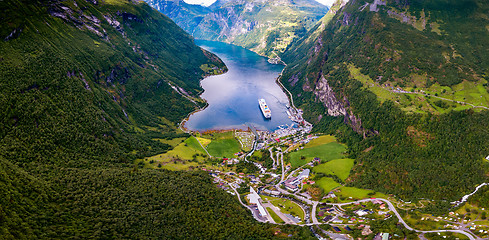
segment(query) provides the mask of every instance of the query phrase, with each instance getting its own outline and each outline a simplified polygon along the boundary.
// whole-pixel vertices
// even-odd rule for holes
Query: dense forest
[[[295,42],[285,53],[283,58],[288,64],[281,81],[292,93],[298,106],[305,109],[305,117],[315,125],[315,131],[335,134],[340,140],[348,144],[348,151],[357,161],[347,184],[396,195],[408,201],[423,198],[439,200],[456,200],[472,190],[479,184],[487,180],[488,164],[484,159],[489,153],[489,111],[478,108],[467,108],[459,110],[427,111],[423,108],[417,108],[419,99],[406,97],[415,110],[407,112],[397,99],[389,99],[377,91],[382,87],[372,88],[359,80],[368,78],[373,80],[372,86],[406,87],[428,89],[435,84],[449,89],[461,83],[475,83],[481,98],[487,94],[487,71],[489,63],[487,46],[489,42],[487,31],[482,23],[487,15],[489,5],[484,1],[402,1],[387,1],[387,6],[378,5],[378,11],[371,11],[366,3],[371,4],[375,1],[349,1],[342,9],[336,6],[337,14],[330,13],[300,41]],[[328,115],[326,106],[343,108],[345,113],[335,116]],[[353,66],[361,70],[362,78],[352,71]],[[424,76],[425,82],[417,82],[415,76]],[[404,22],[395,17],[404,16],[411,20]],[[325,82],[333,92],[333,96],[328,94]],[[426,101],[431,101],[429,96],[425,96]],[[425,26],[419,25],[425,19]]]
[[[202,103],[196,96],[201,90],[199,82],[203,76],[225,71],[225,66],[216,56],[196,46],[192,38],[167,18],[144,3],[129,1],[89,1],[8,0],[0,2],[0,156],[0,239],[267,239],[291,235],[295,238],[306,239],[312,235],[307,229],[285,226],[277,227],[256,222],[236,198],[215,187],[205,172],[175,172],[137,168],[134,164],[134,159],[167,151],[170,146],[158,140],[186,136],[176,130],[178,122]]]

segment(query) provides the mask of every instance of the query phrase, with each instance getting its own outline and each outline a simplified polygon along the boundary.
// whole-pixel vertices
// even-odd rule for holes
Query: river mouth
[[[283,65],[269,64],[268,59],[241,47],[220,42],[197,40],[196,44],[220,57],[229,69],[227,73],[208,77],[201,81],[204,92],[200,96],[208,102],[208,106],[204,109],[191,114],[183,124],[184,128],[191,131],[200,131],[241,129],[246,130],[250,125],[259,130],[275,131],[280,126],[287,126],[298,125],[290,120],[288,112],[289,100],[276,81],[284,67]],[[260,109],[258,100],[264,98],[272,113],[272,117],[268,119],[264,117]]]

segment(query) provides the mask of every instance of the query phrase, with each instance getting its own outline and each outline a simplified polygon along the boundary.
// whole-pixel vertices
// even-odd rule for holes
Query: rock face
[[[333,90],[329,85],[328,82],[324,76],[321,76],[320,80],[318,82],[314,91],[314,93],[319,101],[323,103],[327,110],[328,115],[335,116],[344,116],[346,115],[346,111],[343,103],[339,102],[337,99]]]
[[[362,127],[362,122],[360,118],[354,115],[351,109],[347,110],[350,106],[348,99],[345,97],[343,97],[342,101],[339,101],[332,87],[328,83],[327,79],[322,75],[317,83],[315,88],[314,93],[318,101],[322,103],[325,106],[327,115],[338,117],[339,116],[344,116],[344,122],[350,126],[351,126],[354,131],[360,134],[364,137],[374,134],[378,134],[378,132],[374,130],[367,130]]]
[[[320,4],[313,0],[302,0],[298,1],[286,0],[272,0],[268,1],[258,0],[233,0],[217,1],[209,7],[188,4],[180,0],[145,0],[152,6],[169,17],[185,30],[190,33],[197,39],[213,40],[226,42],[245,47],[258,53],[267,56],[276,62],[280,62],[278,55],[282,52],[291,44],[293,40],[302,37],[310,29],[327,13],[328,7]]]

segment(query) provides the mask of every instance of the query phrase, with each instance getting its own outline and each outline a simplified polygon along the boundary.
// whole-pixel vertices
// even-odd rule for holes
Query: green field
[[[338,177],[344,181],[349,176],[351,168],[352,168],[354,164],[354,160],[352,159],[344,158],[346,159],[337,159],[329,161],[330,162],[323,163],[313,168],[313,172],[320,173],[330,174],[338,176]]]
[[[322,163],[328,161],[335,159],[339,159],[343,157],[343,153],[346,149],[345,146],[336,142],[331,142],[326,144],[318,145],[311,147],[306,146],[304,149],[300,150],[290,153],[290,159],[292,167],[295,168],[303,165],[309,162],[316,157],[320,157]],[[306,159],[301,159],[302,155]]]
[[[316,182],[316,183],[319,187],[323,189],[325,193],[327,193],[331,191],[336,188],[341,186],[340,184],[336,182],[331,178],[327,177],[324,177],[317,181]]]
[[[328,135],[321,135],[323,136],[319,136],[319,137],[312,140],[305,146],[305,148],[309,148],[317,146],[322,145],[333,142],[336,142],[336,138],[334,136]]]
[[[204,149],[200,145],[198,141],[195,137],[189,137],[184,141],[179,144],[173,149],[165,153],[154,156],[148,157],[143,160],[139,160],[144,162],[148,166],[156,168],[159,166],[164,169],[173,170],[185,170],[191,167],[195,167],[200,164],[197,162],[190,162],[188,161],[194,159],[195,154],[205,154]],[[199,160],[203,158],[200,156],[195,159]]]
[[[182,138],[174,138],[169,140],[165,139],[152,139],[158,141],[159,141],[163,143],[167,144],[173,147],[175,147],[179,144],[183,142],[183,141],[187,139],[184,137]]]
[[[234,157],[234,154],[241,151],[241,145],[236,139],[232,138],[230,139],[224,139],[212,140],[212,141],[207,147],[208,152],[214,157],[225,157],[229,158]]]
[[[341,187],[339,192],[335,194],[337,195],[346,198],[351,197],[354,199],[363,199],[373,197],[385,198],[388,197],[384,194],[375,192],[376,191],[371,190],[363,189],[352,187]]]
[[[419,92],[414,94],[408,93],[399,93],[393,92],[390,88],[379,85],[368,76],[362,74],[359,68],[349,64],[348,68],[352,77],[361,82],[367,88],[376,95],[381,102],[389,100],[397,102],[404,111],[423,113],[429,112],[436,113],[445,113],[452,110],[462,110],[472,108],[472,106],[453,102],[454,101],[466,102],[478,106],[489,106],[489,94],[486,88],[482,85],[488,82],[484,80],[477,82],[464,81],[451,87],[447,86],[441,86],[437,82],[428,88],[425,87],[427,81],[426,77],[414,74],[410,75],[414,86],[405,87],[401,89],[411,92]],[[475,111],[482,110],[482,108],[474,108]],[[428,93],[430,96],[423,95]]]
[[[235,138],[234,131],[228,131],[224,132],[217,132],[205,134],[199,136],[204,139],[210,140],[210,143],[207,143],[206,150],[214,157],[220,158],[221,157],[225,157],[229,158],[234,157],[234,154],[241,151],[241,145],[237,139]]]
[[[304,220],[304,213],[301,207],[295,203],[287,199],[278,198],[276,197],[262,196],[263,200],[268,200],[270,203],[279,208],[280,208],[281,212],[293,215],[293,216],[297,216],[302,220]]]
[[[268,206],[266,209],[269,214],[270,214],[272,218],[276,223],[281,224],[285,222],[270,208]]]

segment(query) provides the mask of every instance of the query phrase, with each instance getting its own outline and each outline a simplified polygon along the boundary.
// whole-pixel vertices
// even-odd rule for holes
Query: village
[[[204,169],[212,176],[216,185],[220,188],[239,199],[241,204],[250,210],[253,216],[257,221],[278,224],[290,224],[310,227],[318,239],[352,239],[353,234],[359,239],[369,238],[378,240],[401,239],[395,232],[374,232],[371,228],[371,223],[380,220],[387,221],[391,219],[417,234],[422,239],[432,239],[431,235],[445,239],[455,236],[459,239],[488,239],[489,223],[477,224],[477,219],[465,220],[466,214],[454,213],[444,217],[426,216],[414,221],[411,216],[404,216],[405,221],[394,205],[400,206],[400,202],[391,196],[375,194],[369,194],[362,197],[354,196],[345,196],[343,191],[338,192],[337,188],[325,193],[321,199],[314,199],[305,189],[317,183],[310,176],[316,174],[310,171],[321,164],[321,157],[314,156],[299,167],[295,167],[290,162],[284,163],[284,154],[302,150],[322,136],[310,134],[311,128],[307,126],[299,127],[282,127],[273,132],[257,131],[253,150],[249,153],[238,153],[235,158],[224,158],[221,166],[232,166],[242,161],[253,163],[259,171],[249,173]],[[269,151],[273,164],[271,168],[267,168],[258,162],[253,162],[249,160],[255,151]],[[412,227],[414,225],[423,229],[418,230]]]

